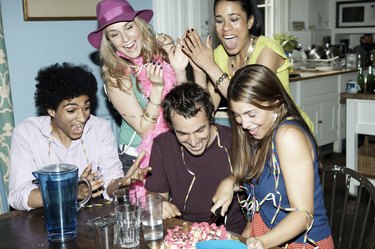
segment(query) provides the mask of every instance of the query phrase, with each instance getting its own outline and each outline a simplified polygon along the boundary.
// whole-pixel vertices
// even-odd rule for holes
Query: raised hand
[[[141,151],[138,156],[136,160],[133,164],[129,169],[127,173],[121,180],[121,185],[124,186],[128,186],[135,182],[136,181],[143,181],[148,172],[152,170],[152,168],[150,167],[143,168],[139,168],[140,163],[145,154],[145,152],[143,151]]]
[[[170,48],[169,52],[168,50],[168,55],[170,63],[176,73],[185,71],[187,66],[189,62],[189,59],[187,55],[182,51],[182,46],[180,38],[176,39],[176,45]]]
[[[145,66],[146,68],[146,74],[147,78],[151,81],[153,85],[160,86],[164,86],[163,73],[163,68],[160,62],[156,61],[151,61]]]
[[[182,41],[182,49],[185,54],[200,68],[207,72],[211,65],[215,65],[213,53],[211,36],[208,36],[206,40],[206,44],[203,44],[200,37],[194,29],[189,29],[185,34]]]

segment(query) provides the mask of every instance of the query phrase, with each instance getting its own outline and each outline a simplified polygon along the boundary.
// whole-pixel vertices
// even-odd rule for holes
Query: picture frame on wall
[[[292,24],[293,30],[296,31],[300,31],[305,30],[305,22],[303,21],[293,21]]]
[[[96,5],[100,0],[23,0],[23,5],[24,21],[60,20],[96,20]]]

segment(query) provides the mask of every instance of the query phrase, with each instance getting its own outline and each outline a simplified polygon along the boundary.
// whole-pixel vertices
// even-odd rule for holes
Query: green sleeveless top
[[[123,119],[122,120],[121,125],[119,133],[119,144],[123,144],[128,145],[130,144],[131,147],[138,147],[142,141],[142,137]],[[136,86],[136,78],[130,74],[130,78],[132,83],[132,87],[135,95],[142,108],[146,108],[147,102],[142,93],[138,91],[137,87]],[[132,139],[133,135],[134,137],[132,141]]]
[[[263,48],[267,47],[273,50],[277,54],[283,58],[284,62],[282,66],[278,68],[276,74],[283,86],[287,93],[292,97],[289,84],[289,74],[288,70],[289,64],[288,60],[281,46],[277,41],[272,38],[267,37],[263,36],[259,36],[254,49],[253,53],[248,62],[248,64],[255,64],[259,56],[263,49]],[[214,51],[214,59],[215,63],[219,66],[221,70],[229,75],[229,67],[228,69],[229,61],[229,57],[223,45],[219,45]],[[299,106],[297,106],[303,118],[306,122],[310,128],[313,133],[314,130],[314,125],[307,113],[302,110]]]

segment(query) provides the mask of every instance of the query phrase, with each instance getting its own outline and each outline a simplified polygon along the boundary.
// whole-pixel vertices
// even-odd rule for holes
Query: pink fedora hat
[[[137,16],[138,16],[147,22],[149,22],[153,16],[153,11],[148,9],[137,11],[136,12],[130,4],[129,4],[127,0],[103,0],[98,3],[96,9],[98,25],[98,29],[92,32],[88,36],[88,41],[94,48],[99,49],[103,33],[103,29],[109,25],[117,22],[128,21],[132,21]]]

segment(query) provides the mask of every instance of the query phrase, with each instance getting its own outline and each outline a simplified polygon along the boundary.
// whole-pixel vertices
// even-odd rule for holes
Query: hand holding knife
[[[218,225],[221,225],[225,223],[224,221],[224,217],[220,215],[222,214],[221,213],[222,207],[220,207],[215,210],[215,213],[213,213],[209,221],[207,222],[210,224],[216,223],[214,224]]]

